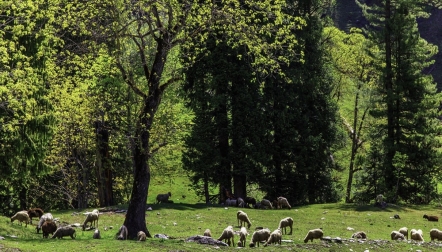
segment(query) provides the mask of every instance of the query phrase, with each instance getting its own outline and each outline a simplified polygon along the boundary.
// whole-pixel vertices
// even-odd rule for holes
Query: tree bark
[[[160,103],[163,91],[166,86],[160,86],[160,82],[169,49],[167,43],[170,39],[167,34],[163,34],[163,38],[158,41],[156,53],[151,72],[147,69],[147,65],[143,65],[149,88],[148,95],[144,96],[143,103],[143,108],[138,119],[135,137],[134,156],[134,178],[130,202],[124,223],[128,230],[128,239],[132,239],[136,238],[139,231],[144,231],[149,238],[151,236],[147,229],[145,215],[148,192],[150,181],[150,169],[148,164],[148,160],[150,152],[150,131],[152,127],[154,116]],[[145,53],[141,47],[140,56],[144,57]]]
[[[98,197],[100,206],[103,207],[114,205],[113,195],[112,178],[113,175],[111,167],[111,163],[109,159],[109,133],[102,121],[97,121],[95,124],[96,133],[97,153],[96,171],[97,181]]]

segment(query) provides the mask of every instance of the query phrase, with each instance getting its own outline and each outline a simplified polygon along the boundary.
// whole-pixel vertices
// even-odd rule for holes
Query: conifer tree
[[[383,75],[378,87],[378,99],[372,114],[381,123],[374,129],[371,155],[372,165],[368,165],[369,169],[375,169],[379,171],[370,171],[366,173],[365,181],[372,181],[370,188],[371,195],[385,192],[389,201],[395,202],[401,199],[416,203],[429,203],[434,196],[435,192],[435,176],[438,172],[437,165],[441,160],[437,150],[440,146],[440,142],[438,138],[441,129],[438,122],[438,109],[440,96],[436,91],[436,86],[431,76],[423,73],[424,69],[432,64],[431,58],[437,51],[436,47],[429,44],[421,38],[418,29],[416,19],[420,17],[427,17],[424,1],[411,1],[407,0],[393,1],[387,0],[380,5],[370,6],[362,5],[373,29],[369,32],[371,40],[380,46],[381,53],[378,58]],[[377,174],[378,178],[374,180],[370,175]]]

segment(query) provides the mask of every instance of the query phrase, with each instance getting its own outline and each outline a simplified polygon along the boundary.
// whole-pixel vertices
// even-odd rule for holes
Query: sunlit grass
[[[289,250],[300,251],[363,251],[367,249],[371,251],[403,251],[413,249],[437,250],[434,246],[430,246],[429,229],[439,227],[438,222],[429,222],[422,218],[423,214],[441,215],[441,209],[430,206],[397,207],[391,206],[384,210],[370,206],[362,206],[343,204],[319,204],[295,207],[290,210],[266,210],[244,209],[251,220],[252,226],[249,231],[251,234],[256,226],[267,227],[272,230],[276,229],[281,218],[292,217],[295,222],[292,235],[284,235],[282,239],[293,242],[283,242],[283,245],[255,248],[243,248],[247,251],[285,251]],[[201,251],[214,250],[215,247],[184,242],[187,237],[203,233],[206,228],[211,229],[213,237],[218,238],[225,226],[232,225],[238,231],[236,216],[237,208],[226,208],[222,206],[208,206],[203,204],[172,203],[174,204],[152,204],[153,211],[146,211],[147,226],[151,235],[158,234],[165,234],[173,239],[166,240],[151,238],[146,242],[114,240],[117,230],[124,220],[124,214],[104,213],[100,216],[98,225],[103,239],[97,240],[92,239],[92,231],[83,231],[78,227],[76,239],[67,238],[61,239],[43,239],[41,234],[36,234],[35,225],[21,226],[17,222],[11,223],[9,217],[0,217],[0,235],[5,237],[1,244],[7,248],[17,248],[23,251],[192,251]],[[341,244],[321,242],[317,240],[312,243],[304,244],[303,239],[309,229],[322,228],[326,236],[348,239],[356,231],[363,231],[367,233],[369,240],[388,240],[380,245],[354,242]],[[403,226],[424,230],[425,243],[421,245],[413,242],[390,242],[390,231],[399,229]],[[82,213],[74,214],[74,210],[51,212],[63,222],[71,223],[82,223],[85,217]],[[236,252],[237,248],[222,247],[218,249]],[[392,218],[394,214],[399,214],[401,219]],[[10,238],[9,235],[14,235],[18,238]],[[247,240],[247,245],[250,240],[250,235]],[[104,232],[105,227],[110,230]],[[346,230],[350,227],[353,231]]]

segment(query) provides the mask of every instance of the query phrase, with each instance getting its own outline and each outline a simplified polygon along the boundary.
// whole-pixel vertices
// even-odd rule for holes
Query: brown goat
[[[27,211],[30,218],[31,223],[32,225],[32,219],[33,217],[37,217],[39,220],[44,213],[44,211],[40,208],[32,208]]]

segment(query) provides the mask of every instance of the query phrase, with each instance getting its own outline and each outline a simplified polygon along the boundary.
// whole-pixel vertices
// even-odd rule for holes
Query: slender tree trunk
[[[385,71],[385,89],[387,96],[387,128],[386,151],[385,178],[386,186],[388,191],[393,191],[395,186],[396,179],[394,173],[393,159],[395,154],[394,143],[394,126],[395,128],[394,119],[394,104],[393,89],[392,48],[391,42],[392,44],[391,36],[392,32],[391,21],[391,0],[386,0],[385,5],[385,29],[384,33],[385,39],[385,58],[386,62]]]
[[[205,175],[204,180],[204,192],[206,204],[210,204],[210,200],[209,187],[208,177]]]
[[[350,129],[352,143],[351,150],[351,156],[350,161],[348,178],[346,194],[346,203],[351,203],[351,191],[354,172],[354,166],[355,158],[359,148],[359,142],[357,126],[358,119],[359,113],[358,115],[359,109],[358,111],[359,101],[359,93],[360,92],[356,92],[355,100],[354,104],[353,123],[352,129]],[[358,87],[358,91],[362,88],[360,84],[356,87]]]
[[[27,188],[23,186],[19,192],[20,209],[22,210],[26,210],[28,209],[27,200]]]
[[[229,126],[227,104],[227,100],[220,102],[216,111],[217,119],[216,117],[216,122],[218,130],[218,136],[219,148],[221,160],[219,170],[219,177],[220,185],[226,189],[232,194],[232,179],[231,164],[229,156],[229,134],[228,130]],[[221,94],[226,94],[224,97],[228,96],[227,95],[227,88],[221,84],[216,86],[221,90],[216,90]],[[220,195],[220,203],[224,203],[225,199],[223,199],[223,192]]]
[[[113,198],[112,175],[111,163],[109,159],[109,133],[104,124],[103,121],[98,121],[95,123],[97,148],[96,167],[97,183],[98,195],[99,203],[101,207],[110,206],[114,204]]]

